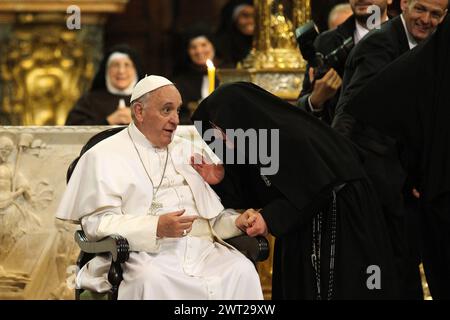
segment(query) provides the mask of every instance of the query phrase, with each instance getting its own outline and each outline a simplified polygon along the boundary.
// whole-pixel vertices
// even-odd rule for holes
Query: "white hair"
[[[336,15],[341,13],[348,12],[352,13],[352,9],[349,3],[340,3],[342,4],[337,4],[337,5],[333,7],[328,16],[328,25],[329,27],[332,21],[335,17]]]

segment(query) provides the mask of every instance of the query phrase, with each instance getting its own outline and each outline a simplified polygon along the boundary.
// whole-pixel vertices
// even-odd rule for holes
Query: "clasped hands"
[[[235,221],[235,226],[244,232],[249,236],[254,237],[259,235],[266,236],[268,235],[268,228],[266,223],[264,219],[259,210],[248,209],[240,215]]]

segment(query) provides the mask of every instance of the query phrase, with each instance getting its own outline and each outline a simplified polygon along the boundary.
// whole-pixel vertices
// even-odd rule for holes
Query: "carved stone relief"
[[[66,170],[73,159],[77,157],[82,146],[94,134],[105,129],[104,127],[0,127],[0,295],[0,299],[73,299],[74,295],[73,287],[75,272],[75,262],[79,251],[73,239],[73,235],[77,226],[58,221],[53,217],[65,187]]]

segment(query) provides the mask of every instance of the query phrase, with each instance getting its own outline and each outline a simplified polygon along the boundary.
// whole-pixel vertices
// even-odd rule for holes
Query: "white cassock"
[[[190,165],[190,157],[196,150],[191,142],[176,136],[168,147],[167,167],[160,187],[154,198],[163,207],[152,211],[151,206],[154,191],[160,182],[167,154],[166,150],[154,148],[137,128],[132,123],[128,128],[99,143],[83,155],[76,167],[57,211],[57,218],[81,222],[83,229],[90,240],[97,240],[111,234],[118,234],[127,238],[131,251],[129,260],[123,264],[123,279],[117,292],[120,299],[263,299],[262,290],[257,272],[250,260],[222,240],[243,233],[234,225],[238,214],[233,210],[224,210],[217,195]],[[194,222],[192,230],[185,238],[156,238],[158,215],[186,209],[184,215],[200,216]],[[103,293],[111,288],[106,278],[110,263],[110,257],[96,257],[81,269],[77,277],[77,286]],[[141,161],[133,144],[133,140],[141,157]]]

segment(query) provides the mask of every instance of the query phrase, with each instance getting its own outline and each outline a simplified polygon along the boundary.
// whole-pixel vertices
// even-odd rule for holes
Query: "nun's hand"
[[[106,120],[107,120],[108,124],[113,125],[120,125],[129,124],[132,120],[131,116],[131,112],[130,108],[128,108],[118,107],[113,113],[108,116]]]
[[[208,184],[213,185],[220,183],[223,179],[225,173],[223,165],[219,164],[218,165],[206,162],[204,157],[199,154],[194,154],[191,158],[191,165],[201,176]]]
[[[252,216],[253,221],[252,225],[247,228],[246,231],[249,236],[254,237],[259,235],[266,236],[268,235],[268,228],[266,223],[261,213],[257,212],[256,213],[256,214]]]

